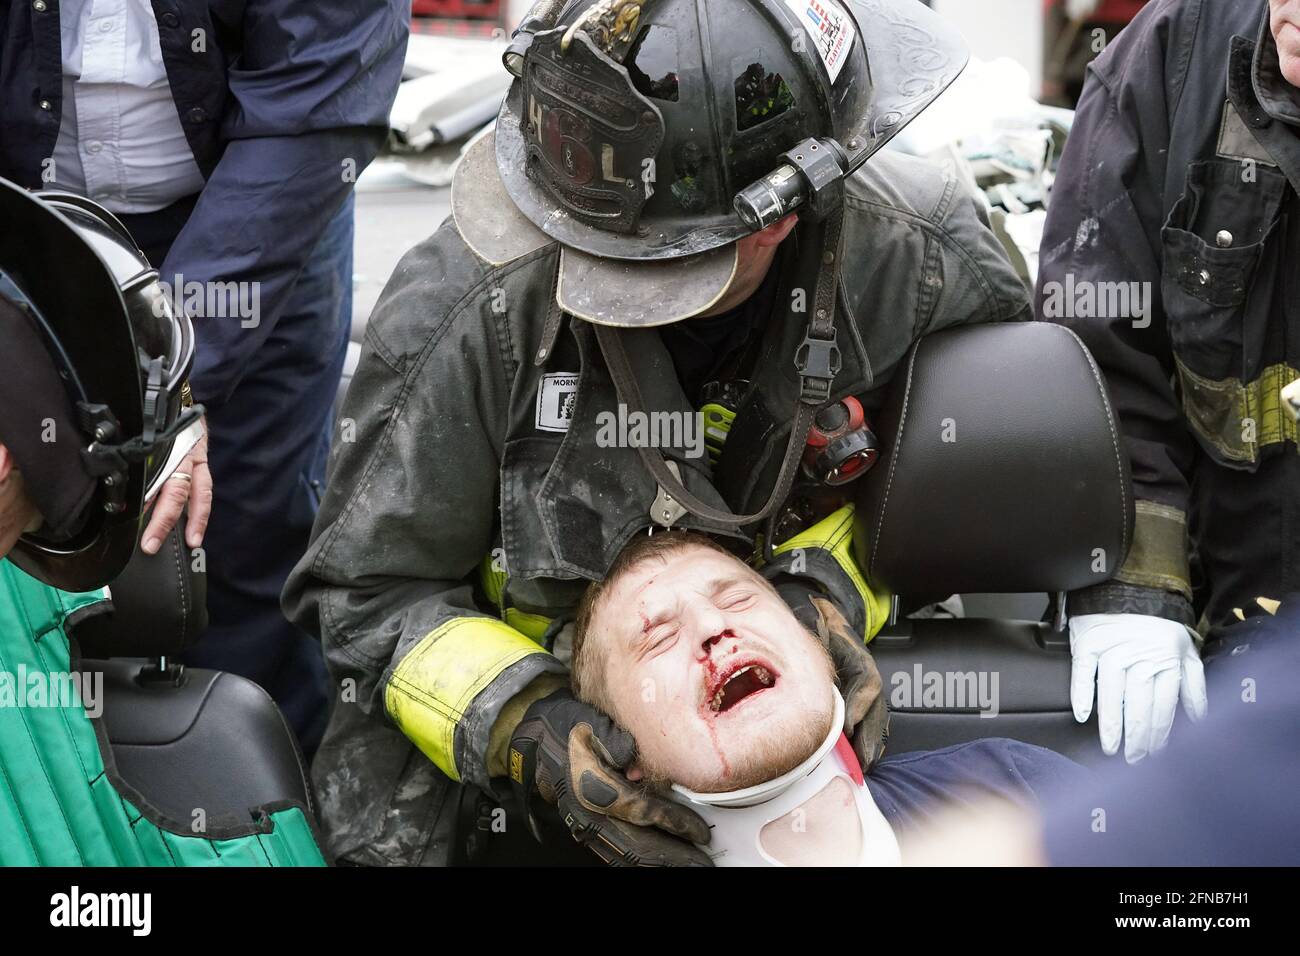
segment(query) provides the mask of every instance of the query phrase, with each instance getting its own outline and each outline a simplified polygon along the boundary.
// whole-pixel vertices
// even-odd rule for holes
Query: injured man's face
[[[803,628],[769,584],[739,560],[690,539],[674,546],[665,541],[631,551],[640,559],[619,562],[580,620],[573,667],[577,694],[609,714],[637,740],[642,770],[652,784],[675,783],[702,794],[734,791],[772,780],[799,765],[828,737],[835,712],[834,668],[823,646]]]

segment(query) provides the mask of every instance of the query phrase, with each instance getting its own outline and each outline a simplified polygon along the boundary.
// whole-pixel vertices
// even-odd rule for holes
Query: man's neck
[[[837,777],[810,799],[780,818],[765,825],[760,833],[760,843],[769,856],[787,866],[854,866],[860,862],[863,848],[863,831],[852,785],[846,777]]]

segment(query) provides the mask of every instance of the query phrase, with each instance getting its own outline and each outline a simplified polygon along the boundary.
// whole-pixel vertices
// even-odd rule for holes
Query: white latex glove
[[[1098,614],[1075,617],[1069,621],[1072,658],[1071,702],[1077,722],[1086,722],[1091,714],[1095,679],[1100,740],[1105,754],[1117,754],[1123,730],[1126,761],[1134,763],[1166,746],[1179,698],[1189,718],[1199,720],[1205,716],[1208,704],[1203,667],[1190,632],[1184,625],[1158,617],[1133,614]]]
[[[1065,6],[1067,18],[1071,20],[1086,20],[1094,14],[1100,5],[1100,0],[1066,0]]]

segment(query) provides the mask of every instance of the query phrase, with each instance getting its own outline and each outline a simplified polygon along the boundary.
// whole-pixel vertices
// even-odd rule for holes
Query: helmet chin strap
[[[711,827],[711,842],[706,848],[718,866],[784,866],[763,848],[762,841],[765,826],[805,806],[839,778],[853,795],[856,821],[860,829],[862,846],[856,866],[888,866],[900,864],[898,841],[868,791],[850,745],[843,745],[844,700],[833,688],[835,706],[829,734],[807,759],[790,771],[770,781],[740,790],[720,793],[699,793],[678,785],[672,786],[673,795],[701,815]]]
[[[841,254],[843,214],[840,208],[812,226],[814,240],[802,246],[800,275],[817,274],[813,313],[808,322],[808,331],[793,360],[800,377],[800,393],[795,406],[790,434],[779,474],[767,503],[755,514],[738,516],[709,506],[688,491],[670,469],[663,455],[657,449],[641,446],[636,449],[642,461],[664,492],[694,516],[727,529],[739,529],[775,516],[791,492],[804,449],[818,409],[830,399],[833,383],[841,364],[834,321]],[[596,335],[618,395],[630,413],[645,413],[644,403],[618,328],[596,325]],[[765,540],[765,548],[771,548],[770,531]]]

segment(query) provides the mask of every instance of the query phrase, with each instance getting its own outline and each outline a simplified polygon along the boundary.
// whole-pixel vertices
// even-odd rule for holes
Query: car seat
[[[895,606],[914,606],[955,593],[1015,595],[1046,592],[1055,596],[1048,620],[894,618],[871,644],[892,708],[889,754],[933,749],[984,737],[1008,737],[1048,747],[1090,764],[1102,758],[1094,716],[1086,726],[1075,722],[1070,701],[1070,658],[1065,593],[1106,581],[1122,565],[1131,541],[1134,517],[1128,464],[1103,379],[1087,348],[1070,330],[1043,322],[963,327],[927,336],[914,346],[875,425],[884,448],[877,466],[862,480],[856,508],[855,550],[858,563],[871,583],[895,595]]]

